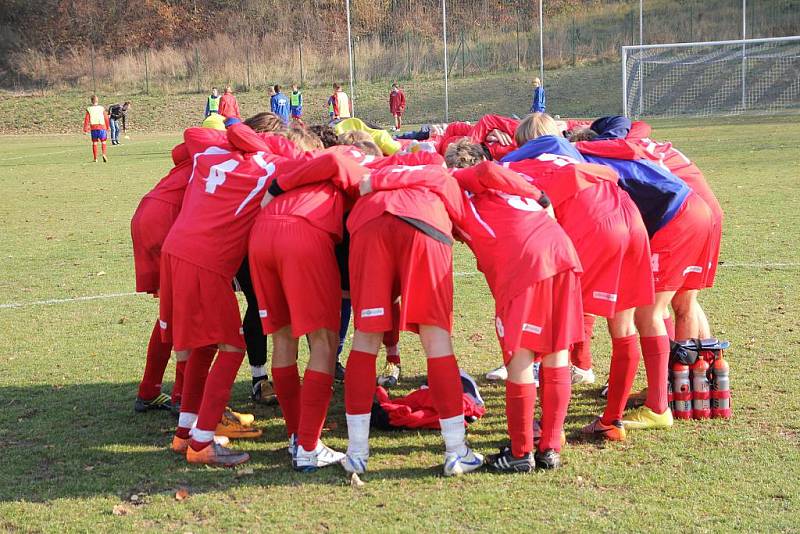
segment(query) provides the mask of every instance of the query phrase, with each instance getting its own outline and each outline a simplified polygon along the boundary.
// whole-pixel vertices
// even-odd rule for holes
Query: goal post
[[[622,46],[622,94],[623,114],[628,117],[655,116],[738,114],[746,111],[777,112],[800,108],[800,36],[787,37],[647,45]]]

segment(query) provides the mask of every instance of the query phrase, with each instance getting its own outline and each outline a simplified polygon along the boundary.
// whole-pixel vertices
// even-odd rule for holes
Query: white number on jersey
[[[210,168],[208,177],[206,180],[205,191],[210,194],[214,194],[217,187],[222,185],[225,183],[227,174],[235,169],[239,164],[239,162],[233,159],[231,159],[216,165],[214,165]]]
[[[235,215],[239,214],[251,200],[256,197],[266,184],[270,176],[274,175],[276,168],[273,162],[267,163],[264,159],[265,152],[259,152],[253,156],[253,161],[266,172],[265,174],[258,178],[256,185],[250,192],[237,209]]]

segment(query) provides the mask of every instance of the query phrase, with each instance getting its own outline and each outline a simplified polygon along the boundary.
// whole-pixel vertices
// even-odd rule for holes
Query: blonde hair
[[[351,130],[343,132],[339,135],[339,143],[345,145],[351,145],[358,141],[365,142],[373,142],[373,139],[371,135],[364,131],[358,130]]]
[[[482,146],[472,142],[468,138],[463,138],[447,146],[445,154],[445,160],[448,168],[467,168],[478,164],[487,159]]]
[[[353,147],[357,148],[366,154],[378,157],[383,157],[383,153],[376,143],[370,140],[371,141],[357,141],[350,143]]]
[[[515,133],[515,140],[518,146],[522,146],[529,141],[545,135],[550,135],[559,136],[560,134],[558,127],[554,119],[549,115],[545,113],[537,113],[528,114],[519,124]]]
[[[307,151],[322,150],[324,147],[321,139],[316,135],[300,127],[293,127],[288,129],[285,134],[287,138],[295,144],[300,150]]]
[[[275,114],[271,112],[261,112],[245,120],[244,123],[255,131],[260,133],[269,132],[278,132],[284,130],[285,126],[281,119]]]

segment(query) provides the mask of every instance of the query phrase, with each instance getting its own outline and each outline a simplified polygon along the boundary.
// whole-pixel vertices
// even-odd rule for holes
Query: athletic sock
[[[370,414],[376,386],[376,363],[377,355],[360,351],[352,350],[349,354],[345,373],[347,377],[345,381],[345,403],[346,413],[350,415]]]
[[[363,455],[368,454],[369,450],[368,442],[369,438],[370,424],[371,413],[364,414],[346,414],[346,418],[348,430],[348,443],[347,454],[359,454]]]
[[[179,414],[178,425],[176,432],[176,436],[182,439],[189,439],[191,436],[190,432],[195,423],[197,419],[197,414],[195,413],[182,412]]]
[[[104,155],[108,154],[107,153],[107,145],[105,141],[101,141],[102,153]]]
[[[670,316],[664,319],[664,323],[667,331],[667,334],[670,340],[676,340],[675,324],[673,318]]]
[[[287,433],[290,438],[293,434],[297,434],[301,411],[301,387],[297,365],[294,364],[289,366],[277,368],[272,368],[274,390],[286,425]]]
[[[612,339],[612,351],[608,385],[607,404],[601,420],[603,424],[610,425],[616,420],[621,420],[636,374],[640,353],[636,334],[629,336]]]
[[[442,435],[445,445],[446,452],[451,453],[455,453],[464,456],[467,452],[465,422],[463,414],[447,418],[440,418],[439,421]]]
[[[203,394],[209,371],[216,352],[216,347],[211,346],[194,349],[191,352],[185,368],[184,377],[184,382],[181,394],[181,410],[191,413],[199,413],[200,406],[202,402]]]
[[[171,403],[174,405],[181,402],[182,398],[182,393],[187,362],[188,361],[176,361],[175,378],[171,398]]]
[[[194,426],[190,432],[191,438],[188,445],[195,451],[201,451],[212,443],[214,438],[214,431],[201,430]]]
[[[523,384],[506,381],[506,411],[508,432],[511,442],[512,454],[516,457],[521,457],[533,450],[533,423],[536,398],[536,388],[533,383]]]
[[[667,392],[668,380],[668,363],[670,347],[668,335],[663,336],[641,337],[640,340],[648,384],[646,406],[658,414],[664,413],[668,406],[668,396]]]
[[[268,375],[267,370],[265,365],[259,365],[257,366],[251,365],[252,385],[256,385],[259,381],[268,379]]]
[[[332,394],[333,376],[306,368],[301,395],[301,414],[297,434],[299,444],[307,451],[313,451],[316,447],[324,424]]]
[[[401,361],[399,352],[399,348],[397,344],[392,346],[386,345],[386,360],[388,363],[392,363],[400,367]]]
[[[351,299],[347,298],[343,298],[341,301],[341,307],[339,337],[339,343],[337,349],[337,359],[341,355],[346,339],[352,312],[352,308]]]
[[[198,417],[196,428],[202,431],[208,431],[213,433],[221,419],[229,400],[232,387],[239,369],[244,358],[244,352],[220,350],[217,358],[209,373]]]
[[[593,328],[595,323],[596,317],[592,315],[583,315],[584,341],[575,344],[570,354],[571,364],[583,370],[588,370],[592,368],[592,356],[591,351]]]
[[[97,143],[98,142],[93,142],[92,145],[93,158],[96,160],[98,156]]]
[[[538,448],[542,452],[548,449],[561,450],[561,434],[571,394],[571,375],[569,366],[554,368],[541,366],[540,370],[541,390],[541,410],[542,414],[541,423],[541,436]]]
[[[138,397],[145,400],[153,399],[161,393],[161,387],[165,370],[170,359],[172,346],[171,343],[166,343],[161,340],[161,333],[158,320],[156,320],[150,338],[147,349],[146,362],[142,380],[141,380],[138,391]]]
[[[442,357],[427,358],[427,370],[431,399],[440,419],[448,419],[463,414],[463,392],[458,365],[454,354]]]
[[[386,361],[397,365],[401,364],[398,345],[399,341],[400,302],[395,301],[392,306],[392,326],[391,330],[385,332],[383,338],[383,344],[386,349]]]

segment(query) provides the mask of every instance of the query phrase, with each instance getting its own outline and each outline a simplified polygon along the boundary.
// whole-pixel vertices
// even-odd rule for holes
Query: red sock
[[[202,402],[203,394],[211,365],[217,351],[216,347],[210,346],[194,349],[191,352],[185,368],[184,378],[184,382],[181,394],[181,412],[198,414]]]
[[[307,369],[304,374],[304,378],[301,396],[301,415],[297,434],[299,444],[307,451],[313,451],[317,445],[324,424],[332,394],[333,376],[325,373]]]
[[[441,420],[463,415],[463,392],[458,365],[454,354],[442,357],[427,358],[427,372],[431,398]]]
[[[145,367],[142,380],[139,386],[138,397],[145,400],[153,399],[161,393],[161,387],[165,370],[170,358],[172,346],[171,343],[164,343],[161,339],[161,333],[158,319],[155,324],[148,344]]]
[[[215,362],[209,373],[196,426],[198,430],[214,431],[221,419],[229,400],[232,387],[244,357],[244,352],[228,351],[220,350]]]
[[[101,141],[102,152],[103,156],[107,154],[107,150],[106,143],[105,141]]]
[[[560,452],[561,448],[561,434],[571,394],[571,374],[569,366],[554,368],[541,366],[540,370],[541,392],[541,436],[539,444],[539,451],[543,452],[550,448]]]
[[[668,380],[668,363],[670,347],[668,336],[641,337],[640,341],[646,373],[648,387],[645,405],[658,414],[664,413],[668,406],[668,394],[667,390]]]
[[[506,411],[508,432],[511,442],[512,453],[516,457],[521,457],[533,450],[533,423],[536,398],[536,388],[533,383],[527,384],[522,384],[506,381]]]
[[[575,344],[570,354],[571,364],[583,370],[587,370],[592,368],[592,359],[591,350],[593,329],[596,317],[592,315],[583,315],[584,335],[584,341],[580,343]]]
[[[190,428],[187,428],[178,426],[175,435],[179,438],[184,439],[188,439],[191,437]]]
[[[93,142],[92,145],[93,158],[96,160],[98,155],[97,148],[97,142]]]
[[[345,403],[346,413],[350,415],[370,414],[375,392],[377,375],[376,370],[377,355],[360,351],[352,350],[348,357],[345,375]]]
[[[603,424],[610,425],[616,420],[621,420],[636,374],[640,353],[636,334],[620,338],[612,338],[612,351],[607,400],[607,404],[601,420]]]
[[[671,316],[664,319],[664,323],[666,328],[669,339],[675,340],[676,336],[675,331],[675,325],[674,321]]]
[[[181,402],[185,371],[187,363],[186,361],[180,361],[176,363],[175,376],[175,380],[173,388],[171,397],[171,401],[173,405]]]
[[[289,366],[280,368],[272,367],[272,377],[274,390],[278,400],[285,423],[287,432],[287,436],[291,437],[292,434],[297,434],[300,417],[301,387],[297,365],[294,364]]]

